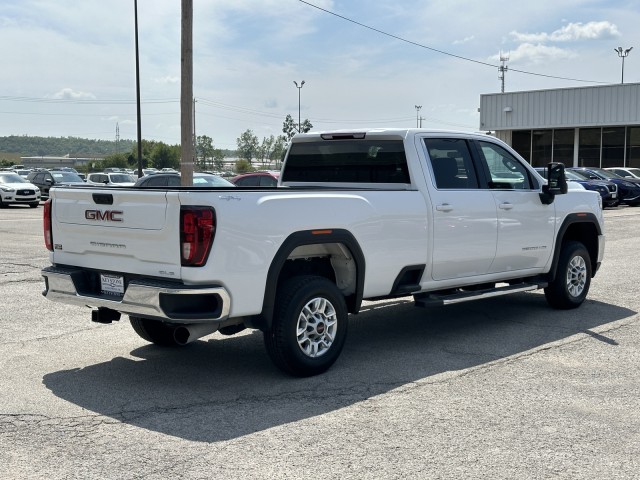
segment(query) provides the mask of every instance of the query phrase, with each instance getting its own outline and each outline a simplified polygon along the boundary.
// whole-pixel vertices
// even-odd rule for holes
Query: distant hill
[[[8,136],[4,137],[0,137],[0,152],[20,156],[63,156],[68,154],[74,157],[97,156],[103,156],[113,154],[118,152],[127,152],[131,151],[135,143],[133,140],[120,140],[117,146],[115,141],[111,140],[103,140],[87,139],[72,137],[46,137],[24,136]],[[5,158],[9,155],[0,155]]]
[[[136,144],[135,140],[120,140],[118,146],[114,140],[100,140],[71,137],[48,137],[26,136],[6,136],[0,138],[0,160],[12,160],[18,163],[19,157],[34,156],[53,156],[88,157],[104,156],[118,153],[131,152]],[[236,151],[223,149],[223,154],[227,157],[236,156]]]

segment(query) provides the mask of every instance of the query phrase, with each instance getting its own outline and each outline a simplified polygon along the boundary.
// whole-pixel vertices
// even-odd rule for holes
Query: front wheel
[[[132,316],[129,317],[132,328],[139,336],[145,340],[160,346],[166,346],[170,347],[177,346],[182,345],[176,341],[174,333],[176,328],[158,321]]]
[[[552,307],[559,309],[569,309],[576,308],[582,304],[588,293],[592,274],[591,261],[588,252],[583,244],[575,241],[570,241],[562,246],[555,278],[544,290],[547,301]]]
[[[272,328],[264,332],[264,341],[268,354],[277,367],[291,375],[305,377],[319,374],[329,369],[339,356],[346,338],[348,314],[344,297],[335,284],[324,277],[314,276],[298,276],[286,281],[279,287],[276,299]]]

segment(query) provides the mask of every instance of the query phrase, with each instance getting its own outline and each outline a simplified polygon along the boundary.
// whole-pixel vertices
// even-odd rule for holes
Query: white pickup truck
[[[42,270],[46,286],[43,294],[50,300],[93,307],[92,320],[106,324],[127,314],[136,333],[149,342],[165,346],[183,345],[215,331],[228,335],[249,327],[262,330],[268,354],[279,368],[293,375],[306,376],[322,373],[335,362],[345,342],[349,314],[357,314],[363,300],[413,295],[416,306],[440,305],[542,288],[551,307],[577,308],[587,296],[590,283],[602,261],[605,244],[601,196],[589,190],[567,190],[563,164],[549,164],[548,183],[506,144],[488,135],[415,129],[365,129],[295,135],[286,155],[277,188],[153,188],[67,186],[53,189],[44,210],[44,233],[52,265]]]

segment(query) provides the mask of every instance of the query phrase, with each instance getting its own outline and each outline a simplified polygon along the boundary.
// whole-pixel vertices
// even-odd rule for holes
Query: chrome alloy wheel
[[[316,358],[321,356],[328,352],[335,339],[338,324],[336,311],[332,303],[325,298],[318,297],[309,301],[302,309],[298,318],[297,327],[297,341],[300,348],[305,355],[312,358]]]
[[[587,268],[585,260],[582,256],[574,256],[571,260],[568,266],[566,280],[567,289],[570,295],[574,297],[577,297],[581,295],[584,289],[586,284]]]

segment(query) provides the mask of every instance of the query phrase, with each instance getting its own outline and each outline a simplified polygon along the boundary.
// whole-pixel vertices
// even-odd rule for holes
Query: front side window
[[[489,188],[498,189],[519,189],[528,190],[533,188],[531,179],[528,171],[524,165],[509,152],[499,145],[489,142],[479,141],[480,150],[484,164],[488,171],[490,180],[489,183]]]
[[[425,138],[424,141],[428,153],[435,182],[438,189],[478,189],[478,184],[477,177],[474,169],[467,141],[463,139],[451,138]]]

